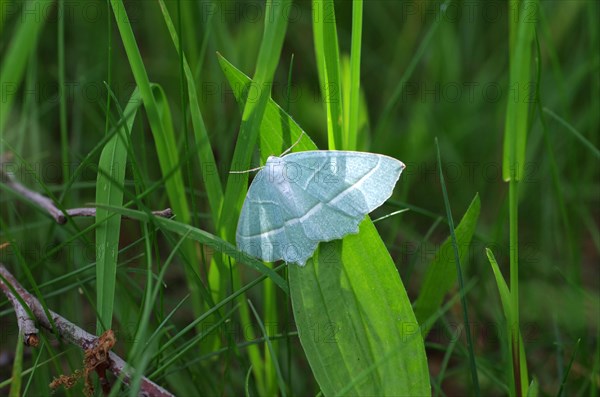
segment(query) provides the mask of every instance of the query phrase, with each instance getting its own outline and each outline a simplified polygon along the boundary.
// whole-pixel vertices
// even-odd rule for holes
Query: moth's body
[[[282,157],[269,156],[264,167],[255,177],[250,187],[240,215],[236,237],[238,246],[242,251],[267,261],[283,260],[304,265],[313,254],[319,242],[333,240],[358,231],[358,226],[368,212],[379,206],[390,196],[404,166],[401,162],[390,157],[368,153],[339,151],[311,151],[290,154]]]

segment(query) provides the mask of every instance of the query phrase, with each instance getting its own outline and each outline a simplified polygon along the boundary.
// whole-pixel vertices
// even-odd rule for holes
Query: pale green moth
[[[384,203],[391,195],[405,165],[399,160],[381,154],[347,151],[324,151],[293,152],[282,157],[270,156],[265,165],[254,178],[244,201],[236,233],[237,246],[243,252],[270,262],[282,259],[286,262],[304,266],[316,249],[319,242],[340,239],[349,234],[358,233],[358,226],[367,214]]]

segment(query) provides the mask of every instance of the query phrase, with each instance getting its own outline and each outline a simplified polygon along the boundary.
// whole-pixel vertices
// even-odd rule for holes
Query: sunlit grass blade
[[[18,20],[23,22],[16,29],[9,46],[0,64],[0,85],[3,97],[0,101],[0,138],[4,135],[5,124],[8,120],[13,101],[17,92],[17,88],[21,81],[26,68],[26,63],[37,43],[38,35],[45,22],[50,13],[44,12],[38,13],[34,16],[20,17]],[[52,0],[32,0],[23,5],[29,9],[47,10],[53,2]],[[8,9],[3,6],[0,14],[2,19],[8,15]],[[4,152],[2,139],[0,141],[0,153]]]
[[[120,215],[111,216],[107,210],[98,207],[96,214],[96,263],[97,303],[98,317],[97,330],[99,334],[111,328],[114,302],[121,221]],[[130,99],[124,113],[129,115],[126,122],[108,142],[102,151],[98,165],[96,188],[96,202],[100,204],[119,206],[123,205],[123,186],[126,173],[128,136],[130,134],[136,115],[137,103],[140,99],[139,93],[136,89]]]
[[[469,325],[469,319],[466,300],[464,293],[464,284],[460,259],[460,250],[454,227],[454,223],[443,174],[440,151],[437,137],[436,139],[437,159],[441,185],[450,233],[452,244],[456,268],[457,278],[461,294],[461,301],[466,334],[467,346],[469,353],[469,360],[471,376],[475,395],[480,396],[480,388],[472,338]]]
[[[313,14],[313,26],[314,42],[322,96],[326,109],[327,116],[328,148],[332,150],[346,148],[347,143],[344,134],[342,94],[341,92],[340,61],[337,32],[336,28],[334,4],[333,0],[313,0],[312,4]]]
[[[422,328],[423,336],[427,335],[433,324],[425,325],[425,323],[441,306],[446,295],[454,285],[457,279],[457,271],[454,254],[452,254],[453,246],[452,238],[448,237],[437,251],[432,262],[428,266],[417,298],[415,302],[415,315]],[[459,258],[463,261],[470,247],[472,237],[475,231],[480,211],[480,200],[478,195],[476,195],[455,230],[456,242],[459,248]]]

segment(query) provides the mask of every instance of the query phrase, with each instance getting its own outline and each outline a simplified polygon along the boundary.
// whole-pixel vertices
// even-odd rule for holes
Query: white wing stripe
[[[346,195],[351,191],[355,189],[360,185],[374,173],[375,173],[380,166],[381,162],[380,158],[377,158],[377,164],[373,168],[352,185],[350,185],[330,201],[329,200],[329,204],[335,204],[341,200]]]

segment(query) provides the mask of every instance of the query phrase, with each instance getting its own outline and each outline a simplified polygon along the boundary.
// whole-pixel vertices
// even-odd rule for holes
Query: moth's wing
[[[304,266],[307,259],[311,257],[319,242],[308,238],[302,226],[297,220],[300,207],[295,203],[304,203],[308,200],[315,200],[310,197],[296,197],[290,194],[289,184],[283,177],[283,170],[279,158],[272,158],[255,177],[249,189],[241,211],[236,234],[236,240],[238,248],[245,253],[258,257],[266,261],[274,261],[282,259],[288,262],[294,262]],[[300,192],[301,196],[306,196],[305,192]]]
[[[367,214],[385,202],[391,195],[404,166],[399,160],[383,155],[361,152],[339,151],[309,151],[295,153],[284,156],[286,175],[291,184],[294,196],[302,196],[301,192],[316,199],[317,204],[306,210],[299,219],[309,240],[328,241],[341,238],[348,234],[358,232],[358,226]]]
[[[260,258],[265,261],[272,262],[283,258],[281,246],[286,244],[287,237],[284,230],[284,221],[281,213],[280,204],[270,193],[273,189],[267,177],[266,179],[263,168],[255,177],[251,184],[242,207],[236,233],[236,242],[239,249],[248,254]]]

